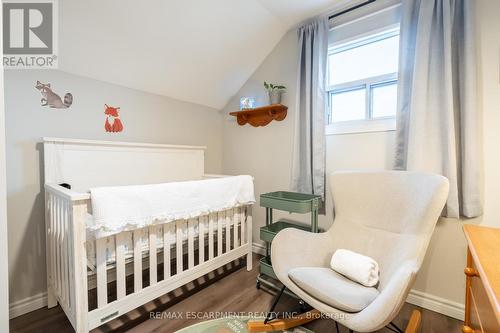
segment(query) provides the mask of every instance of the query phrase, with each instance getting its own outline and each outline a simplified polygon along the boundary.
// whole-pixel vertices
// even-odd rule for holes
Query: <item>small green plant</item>
[[[281,91],[282,92],[286,90],[286,87],[282,85],[277,85],[270,83],[268,83],[264,81],[264,85],[265,89],[269,92],[277,91]]]

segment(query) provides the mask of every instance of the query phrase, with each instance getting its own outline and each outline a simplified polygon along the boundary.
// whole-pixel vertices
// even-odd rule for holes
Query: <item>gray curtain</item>
[[[473,0],[402,0],[402,8],[397,128],[395,169],[402,169],[435,172],[446,176],[450,181],[450,192],[445,212],[446,216],[456,218],[460,216],[475,217],[482,214],[482,204],[480,194],[480,173],[482,166],[481,145],[479,135],[480,114],[477,106],[475,46]]]
[[[325,84],[328,43],[328,33],[329,29],[328,18],[324,16],[310,21],[298,28],[298,50],[299,54],[298,67],[298,78],[294,142],[291,187],[296,191],[321,195],[324,199],[325,188]]]

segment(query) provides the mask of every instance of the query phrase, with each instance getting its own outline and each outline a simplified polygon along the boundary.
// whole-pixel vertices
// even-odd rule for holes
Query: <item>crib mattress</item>
[[[86,242],[87,258],[87,265],[90,272],[95,272],[96,266],[96,245],[95,236],[91,228],[87,228],[87,239],[91,240]],[[108,267],[113,267],[116,262],[116,250],[115,237],[111,236],[106,238],[106,263]],[[140,240],[142,257],[145,258],[149,257],[149,228],[143,228],[138,230],[140,236]],[[125,259],[126,263],[133,261],[134,252],[132,231],[125,234]],[[157,242],[156,246],[158,254],[163,252],[163,235],[164,237],[162,226],[156,228],[157,232],[156,236]],[[171,248],[175,248],[177,244],[177,237],[174,229],[169,235],[169,243]],[[182,226],[182,242],[186,244],[188,237],[188,228],[186,222]],[[208,236],[208,219],[199,219],[204,227],[204,235]],[[198,239],[199,235],[199,225],[195,223],[194,228],[195,239]],[[91,226],[93,222],[93,218],[92,215],[88,214],[87,219],[87,226]],[[218,224],[216,221],[213,225],[213,231],[218,230]],[[223,219],[222,224],[221,223],[223,231],[226,226],[226,219]],[[230,226],[233,227],[234,223],[233,219],[230,219]],[[238,226],[239,222],[235,225]]]

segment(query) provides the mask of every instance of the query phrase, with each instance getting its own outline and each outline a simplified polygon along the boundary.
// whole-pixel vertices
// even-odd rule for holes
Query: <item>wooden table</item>
[[[466,290],[465,313],[464,325],[462,331],[465,333],[500,333],[500,229],[469,225],[464,225],[464,231],[468,242],[467,261],[467,266],[464,271],[466,275]]]

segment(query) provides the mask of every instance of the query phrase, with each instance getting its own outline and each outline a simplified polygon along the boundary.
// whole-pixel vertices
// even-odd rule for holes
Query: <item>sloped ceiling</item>
[[[60,7],[59,68],[64,71],[132,88],[220,109],[224,106],[229,99],[246,81],[278,42],[286,31],[299,22],[335,5],[340,0],[150,0],[146,1],[132,0],[59,0]]]

